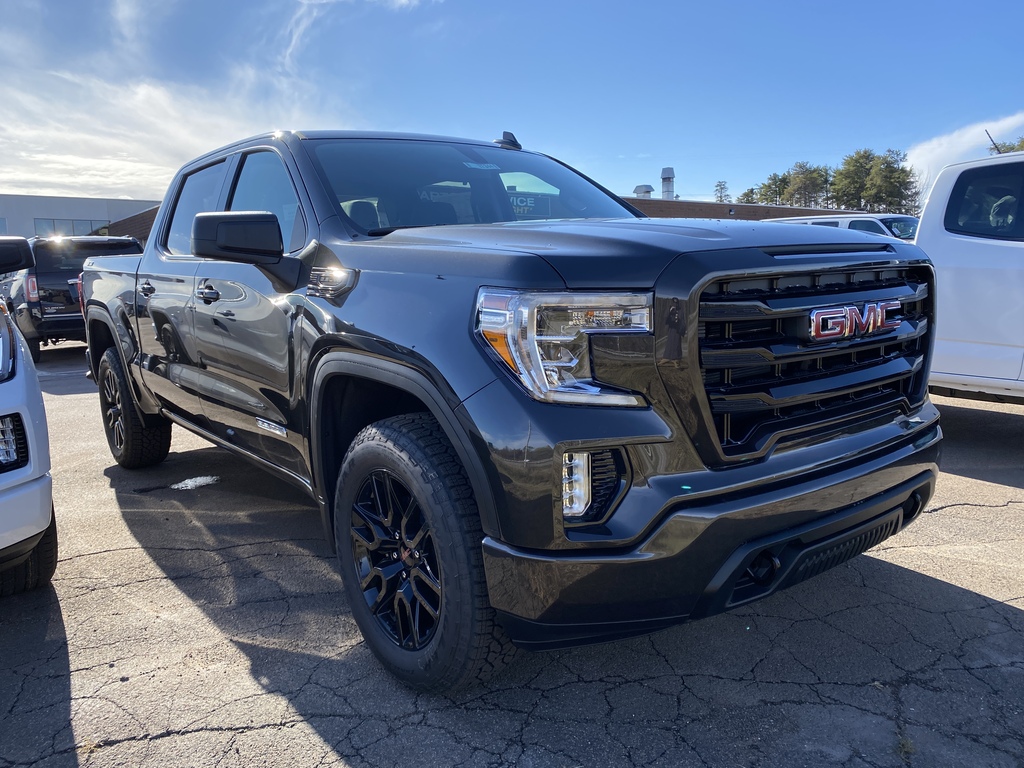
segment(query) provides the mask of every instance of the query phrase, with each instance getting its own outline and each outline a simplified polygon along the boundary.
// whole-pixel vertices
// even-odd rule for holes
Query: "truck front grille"
[[[749,275],[720,278],[705,287],[700,296],[698,336],[702,383],[714,431],[724,460],[757,458],[779,443],[807,440],[857,424],[909,412],[924,400],[932,307],[931,272],[925,265],[903,267]],[[817,308],[863,307],[870,302],[900,301],[899,328],[820,342],[810,339],[810,313]]]

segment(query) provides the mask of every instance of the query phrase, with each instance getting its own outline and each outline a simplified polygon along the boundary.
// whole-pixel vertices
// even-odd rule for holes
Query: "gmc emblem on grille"
[[[825,341],[840,340],[857,336],[862,336],[898,328],[901,321],[896,315],[902,306],[900,301],[887,301],[883,302],[870,302],[864,305],[862,309],[853,305],[813,310],[810,314],[810,338],[815,341]]]

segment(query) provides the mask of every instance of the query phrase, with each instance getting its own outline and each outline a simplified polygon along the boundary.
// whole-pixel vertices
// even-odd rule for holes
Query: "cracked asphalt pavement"
[[[0,601],[0,766],[505,766],[850,766],[1022,766],[1024,757],[1024,407],[967,403],[937,397],[947,438],[937,494],[923,516],[907,530],[840,568],[742,610],[625,642],[543,654],[521,653],[503,676],[453,698],[414,694],[385,674],[363,643],[352,620],[314,508],[300,492],[177,428],[168,461],[133,473],[114,466],[104,442],[95,386],[82,376],[82,345],[44,349],[40,370],[50,427],[60,559],[52,587]]]

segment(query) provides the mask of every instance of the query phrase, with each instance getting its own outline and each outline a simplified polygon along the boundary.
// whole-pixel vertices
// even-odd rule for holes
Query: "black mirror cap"
[[[14,272],[36,266],[33,252],[26,238],[14,236],[0,236],[0,273]]]
[[[192,230],[191,245],[193,254],[200,257],[257,265],[276,264],[283,256],[283,242],[279,223],[275,214],[268,212],[235,211],[199,213],[195,217]]]

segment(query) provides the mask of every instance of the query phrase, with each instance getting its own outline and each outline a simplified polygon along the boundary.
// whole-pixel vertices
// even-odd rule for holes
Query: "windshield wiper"
[[[418,228],[424,228],[438,226],[451,226],[451,224],[419,224],[417,225],[401,225],[375,228],[367,230],[367,234],[374,237],[386,235],[398,230]]]

